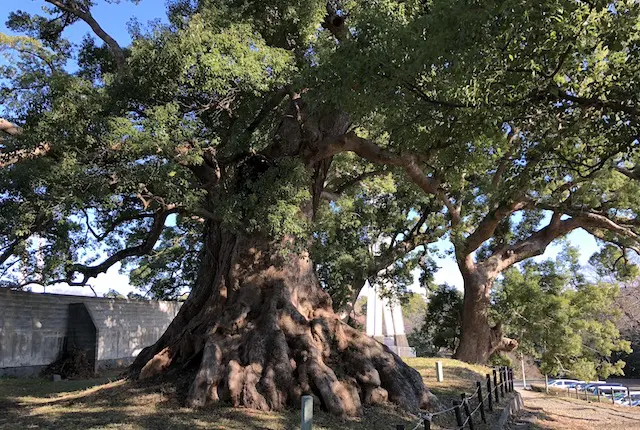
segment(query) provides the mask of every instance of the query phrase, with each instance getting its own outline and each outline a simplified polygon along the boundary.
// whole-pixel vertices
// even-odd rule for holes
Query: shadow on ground
[[[245,429],[249,430],[268,429],[294,429],[299,427],[299,414],[296,410],[280,413],[269,413],[246,409],[217,406],[196,410],[188,409],[181,406],[171,385],[146,387],[135,383],[116,381],[103,385],[96,385],[104,381],[94,382],[95,387],[75,392],[69,388],[79,389],[71,380],[55,383],[33,381],[22,383],[18,381],[7,382],[0,380],[0,429],[30,428],[64,430],[78,430],[114,428],[132,430],[174,429],[178,430],[209,429]],[[320,411],[315,411],[314,428],[323,429],[350,428],[356,429],[393,428],[398,424],[410,425],[415,418],[394,407],[382,408],[378,407],[365,410],[362,418],[352,419],[341,419]]]

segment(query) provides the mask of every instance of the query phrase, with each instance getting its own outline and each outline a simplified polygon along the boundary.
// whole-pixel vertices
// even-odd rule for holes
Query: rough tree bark
[[[320,288],[311,260],[306,253],[281,255],[278,244],[261,237],[249,237],[225,231],[211,222],[207,228],[202,264],[196,286],[173,322],[156,344],[142,351],[131,368],[132,373],[141,379],[189,374],[192,378],[186,401],[188,406],[197,407],[223,400],[233,405],[268,410],[279,410],[289,405],[295,405],[303,394],[312,394],[330,412],[340,415],[358,415],[363,404],[374,404],[388,400],[412,410],[428,406],[432,395],[425,389],[419,373],[405,364],[385,346],[341,322],[332,309],[330,296]]]
[[[294,238],[276,241],[258,235],[226,230],[218,221],[208,220],[197,281],[189,297],[168,329],[156,343],[142,351],[130,369],[130,374],[138,379],[169,378],[190,382],[185,403],[193,408],[220,401],[261,410],[277,410],[296,405],[303,394],[313,394],[324,408],[337,415],[358,415],[363,404],[377,404],[388,400],[410,410],[427,407],[433,399],[417,371],[408,366],[385,346],[341,321],[339,315],[333,311],[330,296],[321,288],[304,243],[296,243],[296,250],[283,253],[282,249],[292,249]],[[312,174],[310,186],[314,198],[300,209],[300,214],[312,220],[331,160],[313,161],[314,155],[336,135],[343,134],[348,126],[348,119],[342,114],[327,115],[318,119],[306,118],[303,102],[292,93],[289,110],[277,131],[272,145],[260,154],[275,163],[282,157],[296,157],[306,164]]]
[[[461,338],[460,343],[453,357],[466,362],[485,364],[493,353],[497,351],[510,351],[516,348],[518,344],[515,340],[504,337],[500,323],[492,326],[489,320],[488,313],[490,296],[493,280],[481,270],[477,269],[463,274],[464,286],[464,291]]]
[[[591,214],[575,213],[573,217],[562,221],[562,212],[555,210],[548,224],[543,228],[532,233],[527,237],[509,245],[504,244],[496,249],[490,256],[479,262],[475,261],[474,253],[483,242],[494,236],[499,220],[524,206],[524,202],[514,202],[489,214],[479,225],[475,232],[456,248],[457,261],[464,280],[464,294],[462,336],[454,357],[467,362],[484,364],[495,351],[511,351],[519,345],[517,341],[503,336],[501,324],[491,325],[488,316],[491,289],[496,278],[506,269],[521,261],[535,256],[542,255],[552,241],[567,234],[577,228],[604,228],[611,229],[610,220]]]

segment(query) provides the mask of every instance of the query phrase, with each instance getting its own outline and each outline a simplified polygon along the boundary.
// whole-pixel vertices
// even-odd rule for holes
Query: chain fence
[[[422,413],[419,419],[414,426],[407,430],[431,430],[431,425],[436,422],[438,417],[450,414],[455,415],[456,426],[450,430],[465,430],[463,429],[475,430],[477,423],[487,423],[486,412],[493,412],[494,406],[499,404],[501,400],[505,400],[507,394],[514,391],[513,369],[506,367],[493,368],[493,375],[487,373],[485,379],[486,393],[483,397],[483,384],[479,381],[476,382],[476,389],[470,396],[462,392],[460,396],[461,400],[453,400],[453,406],[437,412],[427,413]],[[406,430],[405,425],[401,424],[396,426],[396,430]],[[472,405],[476,403],[475,408],[472,409]]]

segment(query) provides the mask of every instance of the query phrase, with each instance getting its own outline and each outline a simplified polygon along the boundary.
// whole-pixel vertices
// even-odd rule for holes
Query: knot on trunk
[[[508,352],[512,351],[518,347],[519,343],[517,340],[506,337],[503,336],[502,325],[501,323],[497,323],[494,327],[491,328],[491,352]]]

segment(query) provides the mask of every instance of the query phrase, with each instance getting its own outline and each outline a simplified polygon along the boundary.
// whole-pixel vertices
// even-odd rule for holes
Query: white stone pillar
[[[373,297],[375,298],[374,316],[374,338],[382,343],[384,340],[382,323],[383,325],[383,310],[382,301],[380,298],[376,287],[372,287]]]
[[[442,382],[444,381],[443,370],[442,362],[441,361],[437,361],[436,364],[436,378],[437,382]]]
[[[366,334],[373,337],[375,334],[375,316],[376,296],[373,289],[368,280],[367,280],[364,287],[367,297],[366,323]]]
[[[392,312],[390,302],[386,297],[381,299],[383,310],[383,315],[384,323],[386,331],[385,336],[393,336],[397,333],[394,328],[394,321],[392,316]]]
[[[402,350],[399,348],[408,348],[409,346],[405,331],[404,323],[400,304],[394,301],[391,311],[393,319],[393,324],[395,331],[395,343],[398,348],[399,354],[405,355],[405,352],[399,352]]]

